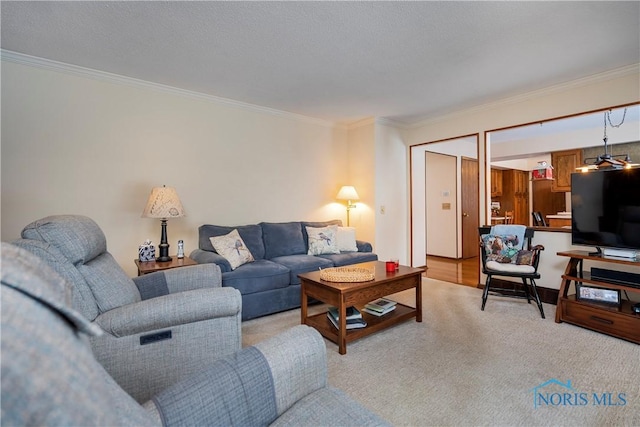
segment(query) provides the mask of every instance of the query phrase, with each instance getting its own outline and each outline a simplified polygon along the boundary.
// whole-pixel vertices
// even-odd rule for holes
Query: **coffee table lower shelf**
[[[417,311],[416,308],[397,303],[395,310],[379,317],[362,312],[363,317],[367,324],[365,328],[351,329],[347,330],[346,337],[346,343],[351,342],[408,320],[416,318]],[[306,318],[306,324],[313,327],[320,332],[322,336],[339,345],[339,332],[327,317],[326,311]],[[362,311],[362,307],[356,307]]]

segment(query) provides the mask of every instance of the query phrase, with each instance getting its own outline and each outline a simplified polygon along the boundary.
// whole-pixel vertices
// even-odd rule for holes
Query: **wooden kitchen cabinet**
[[[502,195],[503,191],[503,170],[491,168],[491,197],[497,197]]]
[[[551,191],[556,192],[571,192],[571,174],[576,172],[576,168],[582,165],[582,149],[577,149],[575,150],[570,150],[554,152],[551,153],[551,161],[554,169],[553,172],[554,179],[552,183]]]

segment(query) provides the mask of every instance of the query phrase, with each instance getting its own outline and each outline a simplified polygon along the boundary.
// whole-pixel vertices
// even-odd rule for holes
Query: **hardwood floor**
[[[426,277],[473,287],[477,287],[479,283],[479,258],[477,257],[461,260],[432,256],[427,256],[426,259],[427,270]]]

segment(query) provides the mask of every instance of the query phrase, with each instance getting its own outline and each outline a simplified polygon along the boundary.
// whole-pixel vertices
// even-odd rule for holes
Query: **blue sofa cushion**
[[[286,266],[267,260],[263,259],[242,265],[233,271],[222,273],[223,286],[229,286],[238,289],[242,295],[255,293],[289,286],[290,282],[290,271]]]
[[[331,260],[322,258],[320,256],[306,255],[291,255],[287,256],[282,256],[274,258],[271,260],[285,266],[290,270],[290,275],[289,280],[292,285],[296,285],[300,284],[299,274],[326,268],[333,267],[333,263]]]
[[[358,263],[373,261],[379,260],[378,259],[377,255],[371,252],[347,252],[339,254],[332,254],[318,255],[317,257],[324,258],[331,261],[336,267],[340,267]]]
[[[320,222],[313,222],[303,221],[301,224],[305,247],[308,248],[308,235],[306,231],[306,227],[321,228],[331,225],[336,225],[340,227],[342,226],[342,221],[338,219],[333,220]]]
[[[275,223],[269,223],[261,222],[265,252],[264,258],[268,259],[272,259],[276,257],[299,254],[307,254],[307,248],[303,236],[302,227],[300,222]]]
[[[217,253],[213,247],[209,238],[212,237],[227,235],[235,229],[237,229],[244,243],[256,260],[265,258],[265,249],[263,239],[262,229],[260,225],[252,224],[253,225],[234,226],[203,225],[199,227],[199,248],[208,251]]]

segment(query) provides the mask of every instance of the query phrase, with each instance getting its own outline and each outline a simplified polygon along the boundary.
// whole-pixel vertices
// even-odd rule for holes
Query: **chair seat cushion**
[[[535,273],[535,268],[530,265],[520,265],[508,263],[502,263],[495,261],[486,261],[486,269],[498,272],[502,272],[517,273],[526,274]]]

